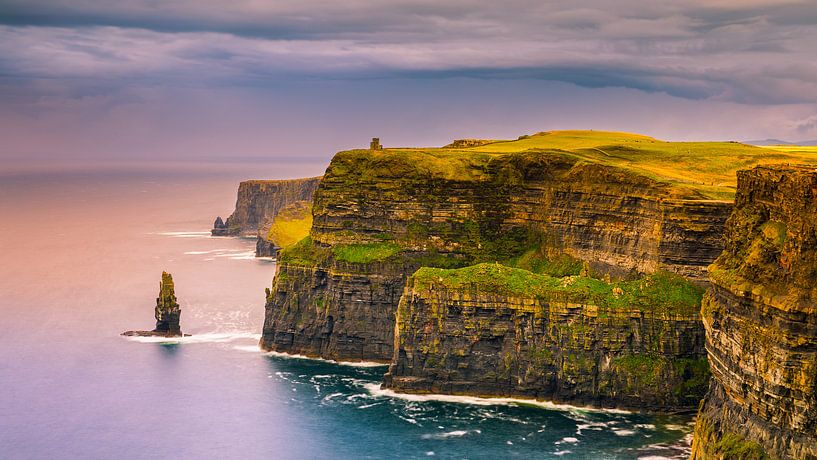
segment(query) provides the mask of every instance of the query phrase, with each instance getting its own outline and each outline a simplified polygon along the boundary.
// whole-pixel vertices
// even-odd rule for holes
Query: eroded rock
[[[174,284],[172,277],[169,273],[163,271],[154,313],[156,321],[156,326],[154,330],[150,331],[126,331],[121,335],[130,336],[147,336],[180,337],[188,334],[183,334],[180,328],[180,316],[181,310],[175,295]]]
[[[713,380],[698,415],[693,443],[693,459],[726,458],[762,458],[766,455],[776,459],[794,459],[817,458],[817,169],[782,165],[758,167],[738,173],[738,187],[735,209],[726,224],[726,249],[710,268],[711,288],[704,298],[702,313]]]

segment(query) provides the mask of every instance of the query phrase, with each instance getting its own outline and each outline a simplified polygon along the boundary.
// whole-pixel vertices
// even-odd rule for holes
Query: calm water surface
[[[250,178],[282,178],[321,174],[323,164],[202,164],[136,168],[108,168],[92,172],[0,173],[0,314],[0,447],[3,458],[420,458],[684,458],[676,446],[688,435],[690,419],[562,408],[558,410],[511,404],[491,404],[467,399],[457,402],[395,397],[378,389],[384,367],[357,367],[267,355],[256,348],[263,320],[264,290],[271,282],[275,262],[252,258],[254,241],[207,236],[215,214],[228,215],[233,208],[237,181]],[[126,339],[118,334],[127,329],[150,329],[161,270],[172,272],[182,309],[182,328],[193,336],[176,343]]]

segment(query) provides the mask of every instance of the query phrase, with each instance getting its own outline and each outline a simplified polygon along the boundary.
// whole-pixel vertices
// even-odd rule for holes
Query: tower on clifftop
[[[382,150],[383,148],[381,144],[380,143],[380,139],[378,138],[372,138],[370,145],[370,150]]]

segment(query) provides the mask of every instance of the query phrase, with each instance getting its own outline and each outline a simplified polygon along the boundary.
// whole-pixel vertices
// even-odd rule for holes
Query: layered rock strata
[[[652,276],[636,282],[609,285],[595,279],[573,277],[556,280],[491,263],[459,270],[421,270],[410,278],[397,310],[393,360],[382,386],[403,392],[534,398],[583,405],[668,412],[694,411],[706,389],[709,377],[704,346],[704,336],[697,310],[701,290],[670,274]],[[665,300],[675,294],[681,300]],[[522,287],[513,292],[514,283]]]
[[[321,177],[285,180],[253,180],[241,182],[239,186],[235,210],[227,219],[222,228],[214,228],[212,232],[213,236],[247,236],[256,237],[260,229],[271,222],[281,209],[297,201],[311,201]]]
[[[529,151],[498,155],[451,153],[446,157],[414,151],[362,150],[342,152],[334,157],[315,194],[311,239],[280,255],[276,277],[266,305],[266,316],[261,345],[266,349],[336,359],[390,361],[393,352],[394,316],[407,277],[421,267],[460,267],[486,261],[509,261],[534,248],[592,262],[594,272],[619,277],[635,277],[639,274],[665,269],[704,282],[705,267],[721,252],[720,233],[731,204],[702,200],[698,194],[607,165],[588,164],[560,151]]]
[[[725,231],[726,245],[724,252],[710,268],[711,288],[704,299],[702,313],[713,380],[697,418],[691,458],[759,458],[794,459],[817,458],[817,170],[813,168],[786,166],[764,167],[738,172],[738,186],[735,209],[727,222]]]

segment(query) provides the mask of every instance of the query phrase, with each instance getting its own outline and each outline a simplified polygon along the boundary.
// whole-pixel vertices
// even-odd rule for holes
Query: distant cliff
[[[722,251],[721,230],[732,205],[728,202],[706,200],[695,188],[681,186],[616,166],[590,162],[562,150],[529,150],[505,153],[483,153],[473,149],[491,148],[490,144],[462,150],[355,150],[336,154],[314,196],[312,236],[280,254],[278,269],[269,297],[261,345],[266,349],[335,359],[390,361],[393,355],[394,316],[408,276],[421,267],[454,268],[495,261],[557,276],[578,275],[585,260],[597,277],[632,278],[660,270],[681,274],[703,284],[706,266]]]
[[[280,209],[278,213],[270,220],[259,228],[256,249],[256,257],[276,257],[279,251],[283,248],[291,246],[308,236],[312,225],[312,205],[311,201],[295,201]]]
[[[483,264],[457,270],[421,269],[410,278],[397,310],[393,360],[383,386],[409,393],[435,393],[534,398],[585,405],[663,411],[690,411],[696,408],[707,387],[709,376],[698,309],[703,290],[668,272],[629,282],[610,283],[586,277],[554,278],[496,264]]]
[[[766,455],[776,459],[794,459],[817,458],[817,169],[804,167],[760,167],[738,173],[738,187],[734,212],[726,223],[724,252],[710,268],[712,286],[704,299],[702,310],[713,381],[698,415],[693,444],[693,459],[726,458],[762,458]]]
[[[311,178],[284,180],[253,180],[241,182],[239,186],[235,210],[224,222],[225,230],[214,229],[213,235],[248,236],[257,237],[259,230],[268,230],[274,218],[282,208],[299,201],[311,201],[315,191],[321,180],[320,176]]]

